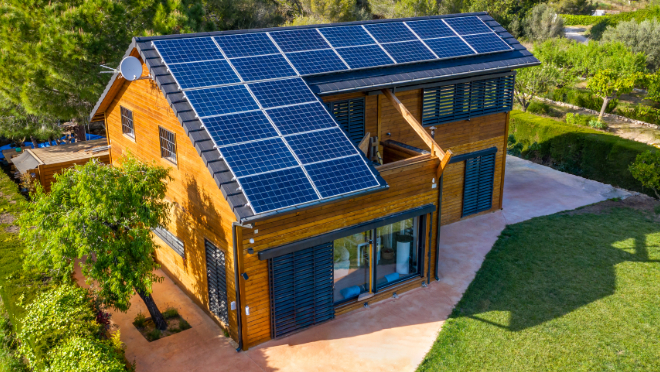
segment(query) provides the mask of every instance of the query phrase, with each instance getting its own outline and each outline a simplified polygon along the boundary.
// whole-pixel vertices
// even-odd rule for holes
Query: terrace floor
[[[631,196],[630,192],[561,172],[513,157],[507,157],[503,210],[444,226],[441,235],[441,280],[432,282],[428,288],[420,288],[403,294],[397,299],[390,299],[373,305],[369,308],[352,312],[326,323],[282,339],[269,341],[246,352],[235,352],[235,344],[223,335],[222,330],[166,276],[164,281],[154,286],[154,297],[161,310],[173,305],[192,326],[189,330],[150,343],[130,324],[139,311],[148,312],[138,296],[134,298],[129,313],[112,313],[112,321],[121,331],[121,339],[127,346],[127,359],[137,362],[137,371],[278,371],[414,371],[434,342],[443,324],[479,269],[486,255],[505,226],[532,218],[572,209],[611,198]]]

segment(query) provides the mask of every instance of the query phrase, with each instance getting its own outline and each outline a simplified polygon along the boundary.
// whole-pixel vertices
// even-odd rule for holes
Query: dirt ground
[[[609,212],[612,208],[629,208],[648,213],[656,218],[656,220],[660,219],[660,201],[644,194],[639,194],[623,199],[612,199],[582,207],[575,210],[565,212],[565,214],[571,215],[592,214],[600,214]]]

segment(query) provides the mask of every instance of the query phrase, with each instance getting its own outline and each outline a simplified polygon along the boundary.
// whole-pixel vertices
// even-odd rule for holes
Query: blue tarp
[[[38,143],[37,146],[39,148],[49,147],[52,146],[56,146],[57,144],[55,141],[49,142],[48,141],[43,143]],[[6,150],[8,150],[19,146],[14,146],[10,144],[8,145],[2,146],[0,147],[0,159],[4,159],[4,155],[1,152],[1,151]],[[106,137],[90,134],[86,134],[86,140],[91,140],[102,139]],[[34,148],[33,143],[31,142],[24,142],[25,146],[28,146]],[[62,137],[63,140],[66,137]]]

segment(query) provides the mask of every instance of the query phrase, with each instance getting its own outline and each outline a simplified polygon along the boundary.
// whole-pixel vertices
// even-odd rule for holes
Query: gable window
[[[492,205],[495,164],[495,153],[491,153],[469,158],[465,160],[465,170],[462,217],[489,210],[493,207]]]
[[[177,163],[176,150],[176,141],[175,134],[159,126],[160,145],[161,153],[161,157],[166,159],[170,161],[175,164]]]
[[[513,104],[514,72],[506,75],[493,78],[449,84],[423,89],[423,104],[422,123],[425,127],[454,121],[465,120],[475,117],[498,113],[511,111]]]
[[[178,254],[182,257],[186,256],[185,255],[184,242],[178,238],[168,230],[162,227],[157,227],[153,229],[152,228],[152,232],[167,244],[171,248]]]
[[[132,111],[120,106],[121,116],[122,129],[122,133],[134,139],[135,136]]]
[[[360,143],[365,134],[365,98],[358,98],[327,103],[327,106],[331,114],[333,115],[340,126],[347,134],[350,140],[356,145]]]

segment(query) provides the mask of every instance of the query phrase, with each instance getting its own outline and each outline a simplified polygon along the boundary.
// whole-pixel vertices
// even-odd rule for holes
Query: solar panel
[[[280,52],[270,39],[266,33],[248,33],[244,34],[221,36],[215,37],[215,39],[228,58],[252,56],[271,54],[277,54]]]
[[[329,27],[319,28],[319,30],[333,47],[341,47],[365,45],[375,44],[374,39],[360,26],[344,26],[342,27]]]
[[[204,37],[202,38],[192,38],[164,40],[156,40],[152,42],[157,49],[166,64],[189,62],[220,59],[224,58],[221,52],[210,37]]]
[[[370,24],[365,26],[371,35],[380,43],[385,43],[401,41],[405,41],[418,40],[416,36],[402,23],[380,23],[378,24]]]
[[[474,52],[461,38],[456,36],[457,37],[450,37],[437,39],[427,40],[425,42],[436,54],[440,58],[445,58],[462,56],[467,55],[474,54]]]
[[[322,49],[329,49],[330,47],[316,29],[302,29],[299,30],[271,32],[270,35],[284,52],[291,52]]]
[[[475,34],[493,32],[484,22],[482,22],[479,18],[475,17],[461,17],[457,18],[448,18],[444,19],[445,23],[449,25],[454,31],[460,35],[468,35]]]
[[[411,41],[409,42],[403,42],[387,44],[382,44],[383,48],[395,59],[397,63],[404,63],[417,61],[432,60],[436,58],[434,54],[420,41]]]
[[[296,78],[297,79],[278,80],[249,84],[249,86],[257,99],[261,104],[263,108],[268,108],[301,103],[317,101],[316,97],[310,90],[306,84],[302,79]]]
[[[282,55],[276,54],[278,55],[273,55],[232,59],[231,62],[243,79],[245,81],[252,81],[269,79],[293,76],[297,76],[297,74]]]
[[[374,176],[364,162],[361,155],[354,156],[307,165],[305,168],[313,181],[317,189],[323,198],[326,198],[334,196],[378,186],[379,185]]]
[[[330,49],[311,51],[291,53],[287,54],[287,57],[296,69],[301,75],[306,75],[326,72],[347,70],[348,69],[341,59],[336,55],[334,51]]]
[[[273,138],[269,139],[220,148],[222,155],[236,177],[240,177],[292,167],[299,165],[294,157],[281,138]]]
[[[312,185],[300,167],[288,169],[241,178],[240,181],[241,186],[249,201],[251,206],[255,213],[260,213],[288,207],[312,201],[319,199]]]
[[[337,51],[351,68],[356,69],[354,68],[374,67],[393,64],[394,63],[390,57],[377,45],[372,45],[370,46],[365,46],[351,47],[336,49]]]
[[[214,88],[186,91],[185,94],[198,115],[201,117],[253,110],[258,109],[258,105],[243,85],[236,85],[234,86],[226,86]]]
[[[195,62],[169,65],[170,71],[177,81],[182,89],[196,88],[201,87],[227,84],[240,82],[240,80],[226,60],[213,60],[215,61]]]
[[[254,111],[242,113],[225,115],[203,119],[203,123],[215,142],[219,146],[273,137],[279,135],[262,111]]]
[[[332,128],[332,129],[299,134],[287,137],[286,140],[298,158],[303,164],[307,164],[322,161],[358,154],[356,149],[346,137],[340,128]]]
[[[512,48],[498,36],[492,32],[488,34],[484,34],[465,36],[464,40],[469,44],[479,53],[486,53],[511,50]]]
[[[454,36],[456,35],[440,18],[435,20],[426,20],[420,21],[404,22],[422,39],[428,39],[442,37]]]
[[[266,110],[267,114],[283,135],[298,133],[315,130],[336,127],[337,125],[333,119],[320,102],[314,102],[300,105],[283,107],[274,109]]]

